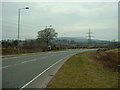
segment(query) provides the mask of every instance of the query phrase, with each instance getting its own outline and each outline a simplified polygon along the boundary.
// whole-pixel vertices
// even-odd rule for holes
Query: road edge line
[[[27,83],[18,90],[22,90],[23,89],[35,80],[44,73],[55,65],[66,58],[72,55],[68,55],[68,56],[62,59],[61,59],[53,64],[49,67],[43,71],[34,78]]]

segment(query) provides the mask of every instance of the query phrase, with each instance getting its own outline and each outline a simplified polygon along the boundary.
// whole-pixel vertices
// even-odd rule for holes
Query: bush
[[[113,50],[103,51],[99,53],[96,53],[94,52],[90,55],[93,59],[94,60],[103,66],[103,67],[108,69],[112,71],[118,71],[118,66],[117,68],[118,64],[118,53],[120,56],[120,52],[116,49]]]

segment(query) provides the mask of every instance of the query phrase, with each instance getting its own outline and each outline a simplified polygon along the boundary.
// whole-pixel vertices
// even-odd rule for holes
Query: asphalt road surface
[[[92,50],[94,49],[86,49],[80,50],[80,49],[78,50],[68,50],[64,51],[48,52],[38,53],[22,55],[18,56],[2,58],[2,67],[0,67],[1,70],[2,68],[2,88],[20,88],[27,84],[27,83],[40,74],[44,73],[45,71],[57,63],[58,63],[64,59],[65,58],[69,56],[73,55],[77,53],[87,51]],[[30,83],[32,83],[31,81]]]

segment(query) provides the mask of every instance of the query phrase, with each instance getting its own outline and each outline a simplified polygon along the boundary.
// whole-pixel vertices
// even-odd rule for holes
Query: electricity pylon
[[[88,44],[90,45],[92,42],[92,36],[93,38],[92,33],[90,30],[90,28],[88,34],[87,32],[88,36],[87,35],[88,39]]]

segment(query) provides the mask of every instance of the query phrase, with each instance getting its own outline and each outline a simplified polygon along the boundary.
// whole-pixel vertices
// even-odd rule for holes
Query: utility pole
[[[92,35],[92,31],[91,33],[90,28],[88,34],[87,32],[88,36],[87,35],[88,39],[88,43],[90,46],[92,39],[90,38],[94,37]]]
[[[18,45],[17,50],[18,48],[18,55],[19,53],[19,35],[20,23],[20,9],[19,7],[18,14]]]
[[[26,8],[19,8],[18,11],[18,48],[17,46],[18,50],[18,55],[20,51],[19,48],[20,50],[19,42],[20,34],[19,36],[20,26],[20,17],[21,13],[20,10],[25,9],[29,9],[29,7],[24,7]]]

